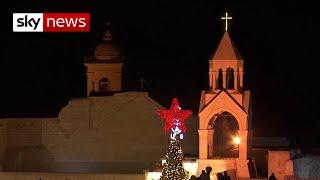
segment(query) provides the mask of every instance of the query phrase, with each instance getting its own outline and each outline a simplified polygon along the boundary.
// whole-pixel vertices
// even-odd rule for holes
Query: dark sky
[[[59,1],[11,0],[7,8],[7,29],[2,40],[4,50],[0,63],[0,80],[1,84],[0,103],[1,117],[14,117],[55,116],[70,98],[85,96],[85,68],[83,64],[83,56],[92,54],[94,47],[99,43],[106,28],[106,19],[111,18],[113,39],[120,47],[126,58],[123,82],[125,90],[135,90],[138,84],[137,80],[142,76],[148,81],[150,96],[168,108],[172,97],[178,97],[183,107],[192,109],[196,114],[201,90],[208,88],[208,59],[217,46],[224,32],[224,25],[220,18],[226,10],[234,17],[230,25],[230,34],[245,60],[245,87],[252,91],[254,134],[258,136],[288,136],[295,145],[319,145],[320,118],[318,117],[320,97],[318,85],[320,76],[318,64],[319,59],[315,40],[319,32],[316,28],[316,5],[301,1],[278,4],[265,0],[255,2],[213,1],[202,1],[188,0],[182,1],[148,0],[138,1],[78,0]],[[12,12],[91,12],[91,33],[12,33]]]

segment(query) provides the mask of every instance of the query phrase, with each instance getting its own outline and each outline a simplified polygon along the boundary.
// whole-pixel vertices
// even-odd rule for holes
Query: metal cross
[[[226,12],[224,17],[221,17],[222,20],[225,20],[225,31],[228,31],[228,20],[231,20],[232,18],[233,17],[229,17],[227,12]]]

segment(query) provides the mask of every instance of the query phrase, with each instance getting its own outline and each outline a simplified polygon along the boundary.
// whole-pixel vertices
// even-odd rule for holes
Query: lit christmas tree
[[[166,161],[163,165],[162,174],[160,179],[163,180],[183,180],[188,179],[188,171],[186,171],[183,167],[183,162],[182,164],[183,157],[183,153],[179,140],[170,140],[170,144],[167,151],[165,158]]]
[[[173,98],[171,108],[168,110],[159,110],[158,112],[159,116],[165,120],[165,124],[164,131],[167,132],[171,130],[170,138],[171,138],[170,142],[165,158],[166,162],[163,165],[162,174],[160,180],[184,180],[188,179],[188,172],[183,167],[183,153],[181,145],[177,138],[183,139],[183,135],[186,131],[185,122],[191,115],[193,111],[187,110],[181,110],[177,98]],[[178,138],[176,136],[179,135]]]

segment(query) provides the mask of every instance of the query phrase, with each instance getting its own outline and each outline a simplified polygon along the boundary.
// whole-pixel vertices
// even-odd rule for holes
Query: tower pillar
[[[248,135],[248,130],[238,130],[238,134],[240,138],[239,151],[239,157],[236,161],[237,171],[237,176],[241,178],[250,178],[248,166],[247,154],[247,150],[248,142],[247,143]]]
[[[207,140],[208,138],[208,158],[213,157],[213,148],[214,150],[213,143],[213,139],[214,131],[213,129],[209,129],[208,132],[207,138],[208,136]]]
[[[204,130],[199,129],[201,130],[198,130],[199,136],[199,159],[207,159],[208,155],[208,130],[204,129]]]
[[[249,179],[250,177],[248,166],[248,162],[250,161],[247,160],[237,159],[236,162],[236,169],[237,177],[243,179]]]
[[[216,88],[216,71],[213,71],[212,74],[212,89],[215,90]]]
[[[209,76],[209,89],[213,89],[214,88],[213,83],[213,74],[212,70],[209,70],[209,74],[208,72]]]
[[[223,88],[226,89],[227,82],[226,81],[226,71],[224,70],[222,71],[223,77]]]
[[[234,71],[234,89],[237,90],[238,88],[238,71]]]
[[[246,160],[247,160],[247,148],[248,144],[247,140],[248,136],[248,130],[238,130],[238,135],[240,139],[239,150],[239,159]]]

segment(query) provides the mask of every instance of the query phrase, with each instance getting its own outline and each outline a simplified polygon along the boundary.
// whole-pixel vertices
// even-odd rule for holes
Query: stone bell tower
[[[103,42],[101,43],[95,48],[94,55],[85,57],[84,63],[87,68],[87,96],[95,94],[100,95],[106,95],[116,91],[121,91],[121,77],[123,61],[123,57],[120,52],[118,47],[114,44],[112,40],[112,36],[111,32],[107,30],[103,38]]]
[[[234,171],[237,177],[244,178],[249,178],[248,163],[248,151],[249,147],[248,138],[249,124],[251,117],[250,91],[244,90],[243,83],[243,77],[244,73],[243,69],[244,61],[229,35],[226,30],[216,50],[209,60],[209,89],[202,91],[199,113],[199,167],[198,173],[207,166],[213,167],[216,172],[222,172],[227,170]],[[229,19],[226,13],[226,19]]]

